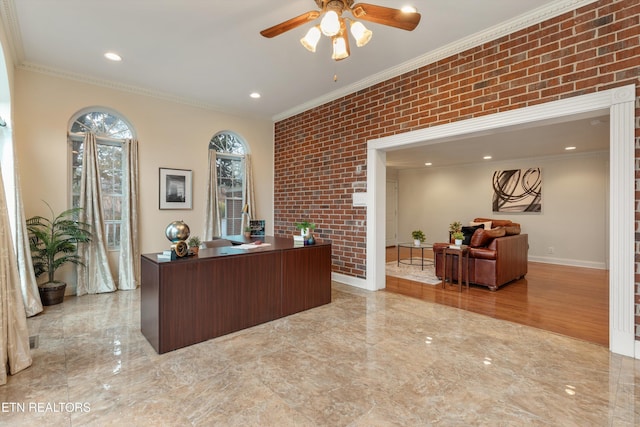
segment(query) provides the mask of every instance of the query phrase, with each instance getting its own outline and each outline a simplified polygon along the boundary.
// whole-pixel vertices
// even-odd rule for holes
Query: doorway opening
[[[499,129],[514,127],[524,128],[572,120],[578,117],[594,117],[608,113],[610,117],[610,178],[609,249],[610,269],[609,282],[610,320],[609,324],[610,350],[615,353],[635,357],[634,285],[634,240],[635,196],[634,191],[635,84],[623,87],[561,100],[463,121],[442,125],[369,141],[367,159],[368,173],[367,180],[368,198],[367,221],[367,273],[366,288],[373,290],[385,288],[385,246],[384,233],[376,233],[385,223],[386,152],[390,150],[452,141],[463,136],[493,132]]]

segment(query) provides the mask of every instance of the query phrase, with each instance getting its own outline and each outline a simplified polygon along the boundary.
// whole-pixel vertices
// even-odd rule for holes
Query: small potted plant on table
[[[316,226],[315,224],[308,221],[302,221],[299,223],[294,224],[299,231],[300,229],[302,241],[304,245],[313,245],[316,243],[313,234],[313,230],[315,230]],[[294,239],[295,241],[295,236]]]
[[[419,247],[425,240],[426,239],[424,233],[420,230],[415,230],[411,232],[412,236],[413,240],[414,238],[414,245]]]
[[[454,236],[453,238],[454,233],[457,233],[462,231],[462,226],[461,222],[457,221],[453,221],[449,226],[449,233],[450,239],[449,241],[450,243],[454,241]]]
[[[461,222],[457,221],[455,221],[451,223],[449,227],[449,232],[452,234],[456,232],[460,232],[462,228],[462,226]]]
[[[452,233],[452,237],[456,246],[461,246],[464,238],[464,234],[460,231],[457,231]]]
[[[84,265],[77,251],[77,243],[85,243],[90,241],[92,236],[90,224],[82,222],[77,219],[82,208],[74,208],[67,210],[56,216],[49,204],[45,203],[51,212],[51,219],[40,216],[35,216],[26,220],[29,237],[32,260],[35,276],[38,277],[46,273],[48,274],[47,282],[38,284],[42,304],[46,306],[58,304],[63,301],[66,287],[66,283],[55,279],[57,269],[68,263]]]
[[[197,236],[190,236],[187,242],[190,252],[194,255],[198,255],[201,242],[200,238]]]
[[[314,229],[315,231],[316,226],[315,224],[307,221],[302,221],[300,222],[295,224],[296,228],[301,231],[301,236],[306,237],[308,238],[313,231]]]

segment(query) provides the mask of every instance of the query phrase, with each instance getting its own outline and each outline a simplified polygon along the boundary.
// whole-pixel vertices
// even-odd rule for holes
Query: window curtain
[[[26,226],[26,221],[19,182],[18,163],[14,152],[15,200],[16,247],[18,271],[20,283],[26,314],[29,318],[43,311],[43,307],[41,302],[32,262],[30,249],[28,232]]]
[[[27,325],[25,308],[20,285],[17,260],[13,248],[13,241],[1,170],[0,173],[0,361],[3,367],[0,371],[0,385],[7,383],[7,373],[14,374],[30,366],[32,362],[29,345],[29,334]]]
[[[15,249],[20,287],[27,316],[33,316],[43,311],[30,253],[28,235],[20,188],[20,184],[18,162],[12,135],[11,129],[6,127],[0,127],[0,146],[7,157],[2,160],[6,167],[3,171],[8,171],[13,175],[5,180],[5,185],[12,186],[13,199],[5,194],[5,203],[7,203],[9,217],[12,225]]]
[[[252,167],[252,159],[250,154],[246,154],[245,157],[245,203],[248,204],[249,210],[249,214],[251,219],[256,219],[255,200]]]
[[[122,221],[120,233],[120,245],[118,289],[123,290],[132,290],[137,288],[140,282],[140,253],[138,237],[138,202],[139,198],[138,169],[138,141],[129,139],[123,144],[124,161],[125,169],[123,178],[123,192]]]
[[[208,150],[209,172],[207,183],[207,196],[206,201],[205,224],[204,240],[211,240],[215,237],[221,237],[221,221],[219,209],[218,190],[216,159],[216,151],[211,149]]]
[[[91,224],[92,234],[92,241],[78,245],[78,250],[85,265],[77,265],[77,295],[92,294],[115,291],[116,287],[109,266],[103,226],[102,214],[96,136],[88,131],[85,136],[84,142],[80,197],[80,220]]]

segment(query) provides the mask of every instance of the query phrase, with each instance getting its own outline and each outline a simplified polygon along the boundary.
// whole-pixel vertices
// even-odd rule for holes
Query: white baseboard
[[[636,340],[635,341],[635,349],[634,358],[636,359],[640,359],[640,341]]]
[[[534,262],[570,266],[587,268],[600,269],[604,270],[608,268],[604,262],[596,262],[570,259],[547,257],[533,256],[529,256],[527,261]]]
[[[367,283],[366,279],[357,278],[352,276],[345,275],[340,273],[332,272],[331,277],[332,280],[340,283],[352,286],[366,290],[372,290],[367,287]]]

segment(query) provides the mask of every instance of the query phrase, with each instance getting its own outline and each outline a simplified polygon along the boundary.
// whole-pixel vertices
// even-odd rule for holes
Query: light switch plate
[[[353,195],[353,206],[367,206],[367,193],[365,192],[354,192]]]

